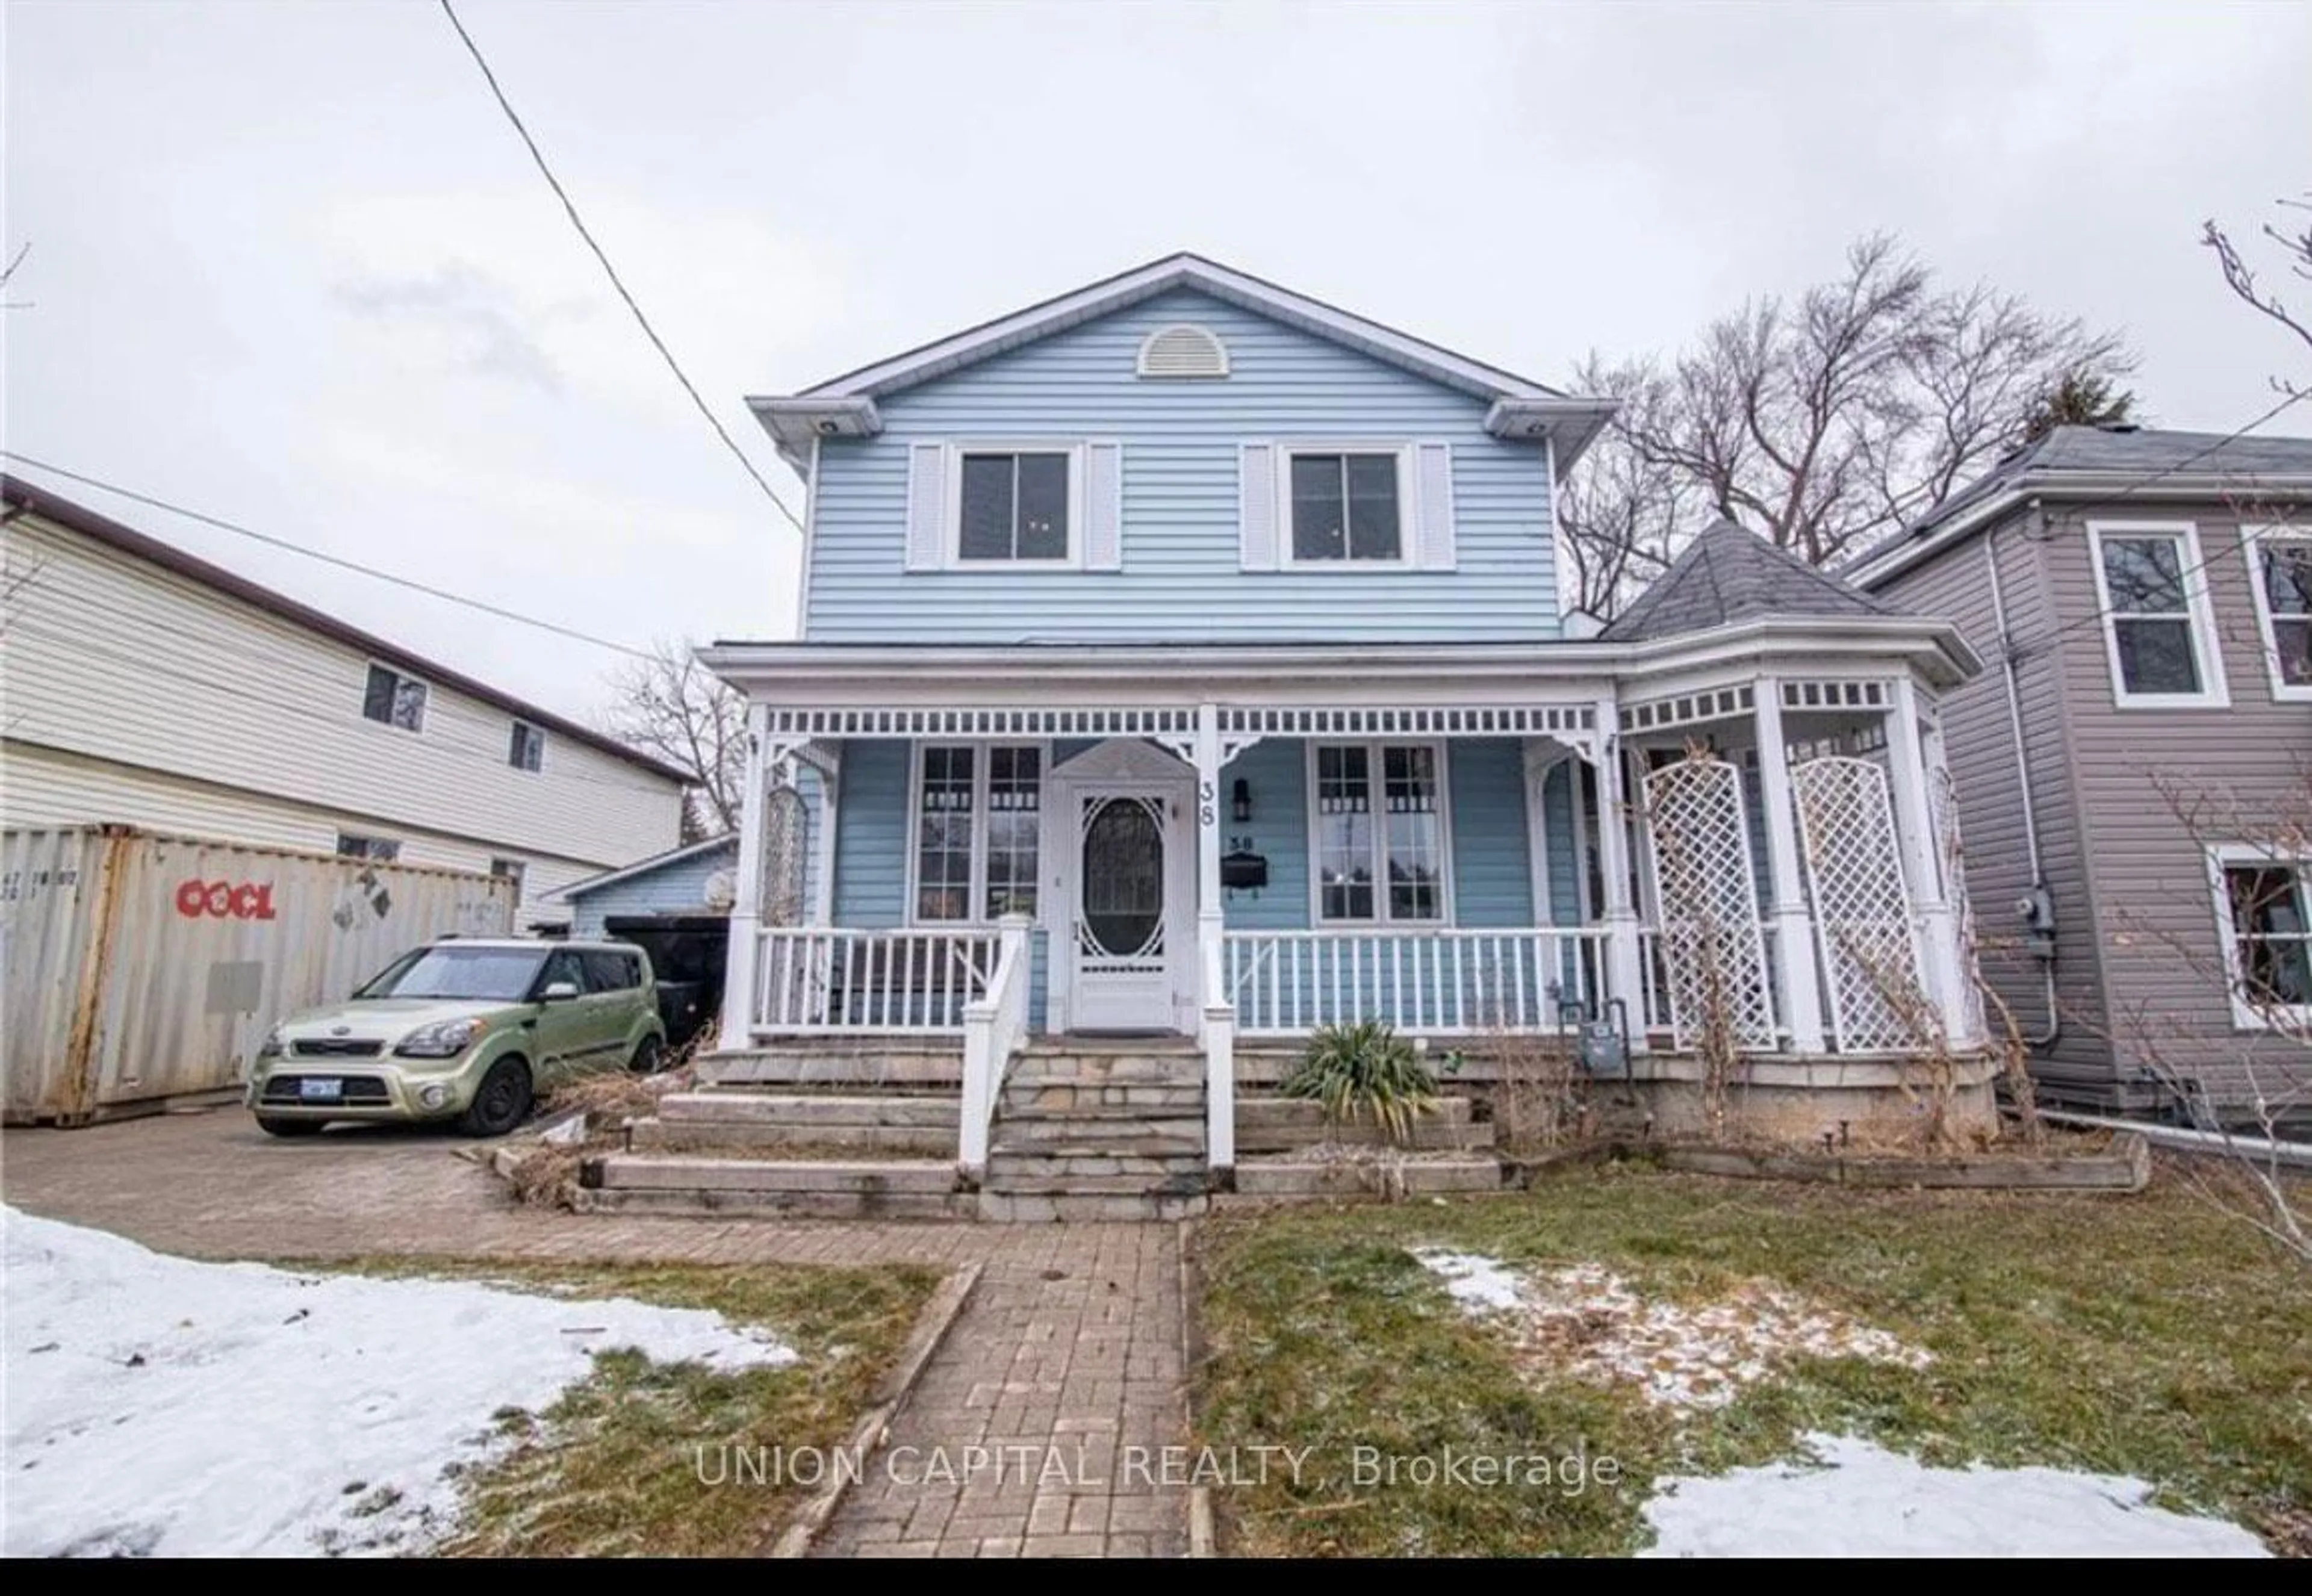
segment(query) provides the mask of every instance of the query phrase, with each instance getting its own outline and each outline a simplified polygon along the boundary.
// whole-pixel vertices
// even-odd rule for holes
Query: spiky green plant
[[[1413,1119],[1435,1109],[1438,1083],[1413,1043],[1385,1022],[1369,1020],[1352,1024],[1326,1025],[1313,1033],[1300,1062],[1281,1088],[1285,1096],[1318,1101],[1328,1123],[1349,1124],[1365,1114],[1394,1141],[1410,1140]]]

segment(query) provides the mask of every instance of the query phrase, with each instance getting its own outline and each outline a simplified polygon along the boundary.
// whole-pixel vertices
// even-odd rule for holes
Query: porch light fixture
[[[1232,819],[1238,824],[1248,823],[1253,818],[1252,803],[1248,780],[1240,776],[1233,782],[1231,805]]]

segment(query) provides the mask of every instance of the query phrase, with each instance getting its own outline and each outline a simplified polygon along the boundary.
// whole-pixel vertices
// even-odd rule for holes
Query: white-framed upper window
[[[2229,703],[2196,526],[2190,522],[2098,522],[2088,525],[2115,699],[2117,707],[2223,707]]]
[[[2247,529],[2244,542],[2273,694],[2279,700],[2312,700],[2312,530],[2295,527],[2266,526]]]
[[[964,445],[955,448],[947,556],[950,565],[965,570],[990,566],[1074,566],[1080,563],[1082,477],[1081,447],[1063,444]]]
[[[371,663],[367,669],[363,701],[363,716],[372,722],[414,732],[422,732],[428,696],[427,683],[383,664]]]
[[[518,719],[511,723],[508,761],[511,767],[530,772],[539,772],[542,767],[546,737],[543,729]]]
[[[342,857],[383,863],[398,862],[401,845],[398,840],[380,837],[363,834],[338,832],[335,852]]]
[[[1289,568],[1366,569],[1411,564],[1411,542],[1405,507],[1408,497],[1405,451],[1369,445],[1292,445],[1284,449],[1285,488],[1284,565]]]
[[[1314,919],[1318,924],[1441,924],[1449,918],[1450,864],[1443,747],[1434,742],[1312,743],[1309,757],[1309,840]]]
[[[526,863],[521,860],[505,857],[491,857],[488,865],[488,874],[494,878],[506,880],[512,883],[517,899],[522,896],[526,877]]]
[[[1040,744],[918,744],[912,785],[909,899],[912,921],[920,924],[986,924],[1014,913],[1034,916],[1038,910],[1041,843],[1041,799],[1047,752]]]
[[[2235,1024],[2241,1029],[2299,1028],[2312,1023],[2312,856],[2250,845],[2218,845],[2209,850],[2210,868]]]

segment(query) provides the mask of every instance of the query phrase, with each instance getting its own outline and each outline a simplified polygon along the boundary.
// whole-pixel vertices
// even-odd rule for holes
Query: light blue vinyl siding
[[[1307,837],[1307,768],[1305,745],[1299,741],[1273,739],[1252,746],[1224,769],[1222,787],[1223,838],[1242,839],[1249,851],[1267,859],[1269,881],[1266,888],[1224,892],[1223,918],[1228,928],[1255,930],[1306,929],[1309,925],[1310,895]],[[1228,817],[1236,779],[1247,780],[1254,819],[1241,825]]]
[[[1379,641],[1544,640],[1558,636],[1547,470],[1539,444],[1496,441],[1482,430],[1486,402],[1192,290],[1178,290],[881,400],[882,435],[821,443],[803,637],[810,643],[1012,643],[1078,640]],[[910,572],[904,570],[908,443],[919,441],[1094,441],[1123,444],[1122,570]],[[1458,557],[1453,571],[1245,572],[1239,569],[1238,445],[1246,441],[1360,441],[1393,444],[1438,439],[1451,443]],[[1149,330],[1178,320],[1207,325],[1228,343],[1233,374],[1221,381],[1147,381],[1134,376],[1135,352]]]
[[[671,862],[641,874],[590,891],[571,894],[572,934],[579,939],[602,936],[608,918],[630,916],[717,913],[705,907],[705,889],[709,877],[733,868],[738,846],[734,838],[723,847]]]
[[[1573,925],[1581,922],[1578,879],[1581,852],[1574,828],[1572,785],[1579,767],[1572,759],[1563,759],[1550,768],[1543,780],[1548,923],[1556,925]]]
[[[1473,740],[1450,742],[1449,771],[1456,924],[1467,927],[1517,927],[1535,925],[1522,745],[1513,740]]]

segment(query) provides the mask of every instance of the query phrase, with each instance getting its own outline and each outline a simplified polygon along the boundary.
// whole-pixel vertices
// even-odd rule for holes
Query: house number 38
[[[1216,791],[1214,784],[1207,779],[1199,785],[1199,821],[1202,826],[1209,827],[1217,825]]]

